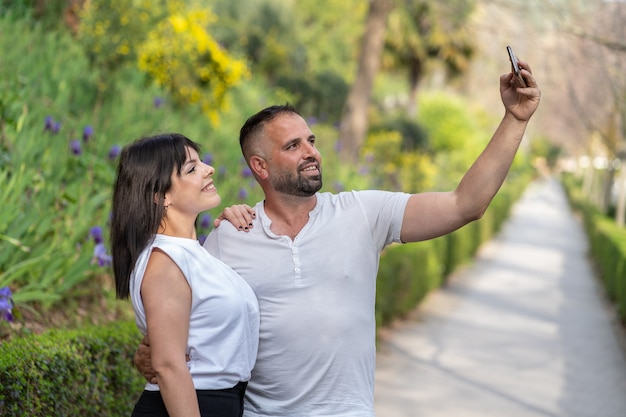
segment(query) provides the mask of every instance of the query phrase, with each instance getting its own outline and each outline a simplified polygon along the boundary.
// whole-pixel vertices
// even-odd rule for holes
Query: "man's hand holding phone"
[[[512,71],[501,75],[500,80],[500,90],[501,98],[507,113],[517,120],[527,122],[535,111],[540,101],[541,93],[534,75],[530,66],[527,62],[518,60],[510,47],[507,47],[508,52],[511,63]]]
[[[527,85],[524,79],[521,74],[521,69],[518,63],[518,60],[511,47],[507,46],[507,50],[512,67],[512,70],[521,87],[525,88],[528,86]]]

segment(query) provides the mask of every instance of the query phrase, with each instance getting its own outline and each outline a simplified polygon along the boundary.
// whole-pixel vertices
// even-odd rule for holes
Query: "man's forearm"
[[[457,203],[461,209],[469,218],[480,218],[503,183],[513,161],[524,134],[528,121],[520,121],[510,114],[506,113],[487,146],[464,176],[455,191],[457,195]]]

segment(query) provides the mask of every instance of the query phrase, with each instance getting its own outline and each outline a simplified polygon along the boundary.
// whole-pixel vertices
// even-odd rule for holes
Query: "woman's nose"
[[[206,176],[211,176],[215,173],[215,169],[211,165],[205,164],[206,166]]]

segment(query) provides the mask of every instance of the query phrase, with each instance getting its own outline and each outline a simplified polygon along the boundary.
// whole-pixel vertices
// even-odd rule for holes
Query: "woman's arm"
[[[185,359],[188,338],[191,304],[191,290],[183,274],[174,262],[162,251],[155,249],[150,257],[141,287],[141,294],[146,314],[152,364],[157,376],[157,382],[170,417],[200,417],[199,407],[195,390]]]

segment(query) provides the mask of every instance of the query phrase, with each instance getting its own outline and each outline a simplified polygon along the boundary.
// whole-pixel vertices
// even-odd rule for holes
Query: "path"
[[[553,179],[532,184],[514,208],[511,217],[498,237],[484,246],[473,263],[453,277],[447,287],[431,294],[410,319],[393,327],[379,346],[375,396],[377,417],[541,417],[626,417],[626,354],[623,331],[618,327],[586,257],[587,243],[582,227],[572,215],[560,185]]]

